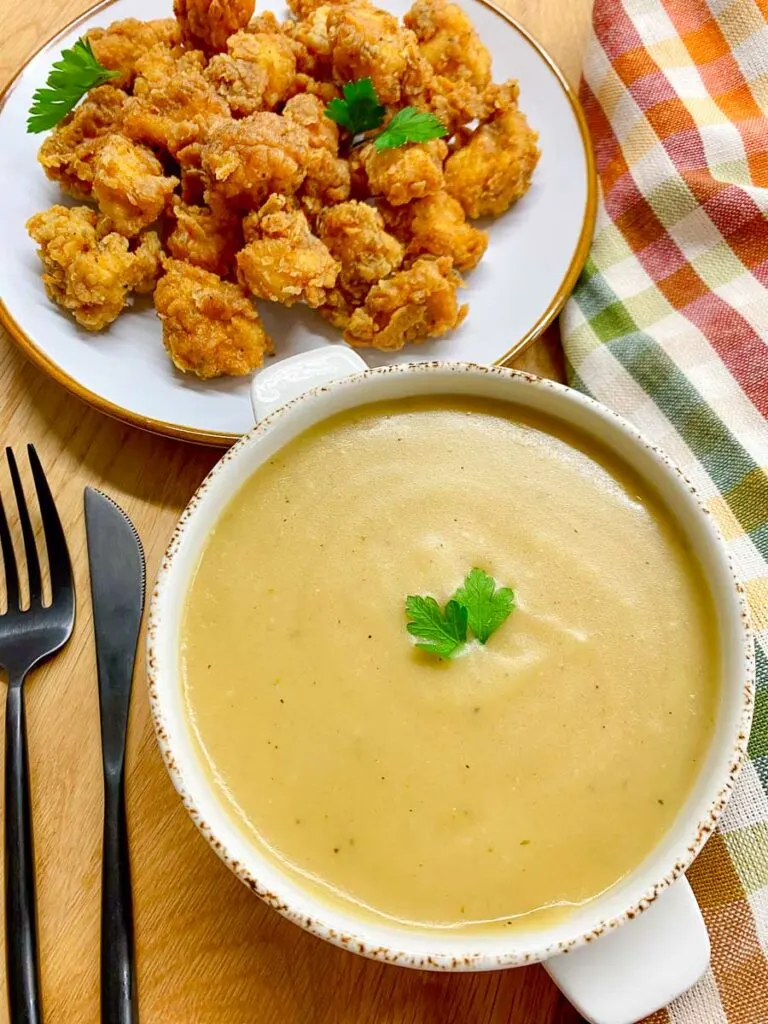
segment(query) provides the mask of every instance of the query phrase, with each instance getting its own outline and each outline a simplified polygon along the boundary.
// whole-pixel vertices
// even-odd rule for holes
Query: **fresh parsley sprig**
[[[353,141],[365,133],[374,131],[382,126],[387,109],[381,105],[371,78],[367,77],[343,86],[343,98],[335,97],[326,108],[325,115],[348,131]],[[396,113],[375,138],[374,144],[377,152],[400,147],[408,143],[418,143],[445,136],[448,130],[434,114],[411,107],[406,107]]]
[[[55,127],[78,103],[89,90],[119,76],[119,72],[108,70],[98,61],[87,38],[79,38],[71,48],[63,50],[59,61],[55,62],[44,87],[38,88],[34,93],[27,124],[27,133],[39,133]]]
[[[442,610],[434,597],[411,595],[406,598],[407,630],[418,641],[415,646],[442,659],[448,659],[460,652],[466,642],[469,628],[480,644],[486,644],[491,635],[505,622],[516,606],[516,595],[510,587],[497,587],[495,580],[481,569],[473,568],[462,585]]]

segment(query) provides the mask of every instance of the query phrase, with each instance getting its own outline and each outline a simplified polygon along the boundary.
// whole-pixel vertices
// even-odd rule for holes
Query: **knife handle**
[[[101,943],[101,1024],[138,1024],[138,1017],[134,963],[133,917],[129,853],[125,801],[124,775],[122,770],[105,776],[105,803],[103,849]]]
[[[6,706],[5,817],[5,891],[7,983],[11,1024],[41,1024],[41,1010],[36,928],[35,887],[29,776],[23,686],[12,680],[8,686]]]

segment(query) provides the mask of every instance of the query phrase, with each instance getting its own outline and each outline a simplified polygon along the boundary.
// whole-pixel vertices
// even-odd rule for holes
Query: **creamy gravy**
[[[354,410],[305,433],[257,471],[229,504],[207,544],[188,596],[182,646],[184,689],[189,718],[222,799],[253,839],[330,899],[361,903],[368,913],[445,928],[514,921],[547,908],[566,908],[592,899],[638,866],[664,834],[692,786],[712,733],[718,690],[714,612],[703,576],[672,517],[644,483],[593,442],[555,423],[497,403],[453,396],[400,401]],[[405,595],[431,593],[444,602],[474,565],[516,589],[519,607],[487,644],[445,664],[415,650],[405,630]]]

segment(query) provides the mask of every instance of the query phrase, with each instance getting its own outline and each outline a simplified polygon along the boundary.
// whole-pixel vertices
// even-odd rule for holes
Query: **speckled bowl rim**
[[[418,969],[449,971],[478,971],[525,965],[570,952],[640,915],[687,870],[711,834],[726,805],[747,750],[754,700],[755,676],[755,653],[748,608],[742,587],[735,576],[730,555],[715,524],[693,485],[661,449],[647,440],[629,422],[595,400],[560,383],[501,366],[488,366],[467,362],[437,362],[398,364],[368,370],[305,392],[264,419],[225,453],[200,485],[181,516],[170,541],[152,593],[147,626],[147,666],[150,707],[159,747],[174,785],[195,824],[227,866],[269,906],[315,936],[372,959]],[[693,837],[681,842],[672,867],[625,910],[559,942],[546,942],[497,954],[469,952],[462,956],[448,955],[438,951],[428,955],[373,943],[365,936],[368,930],[375,932],[377,925],[358,920],[359,932],[334,928],[325,919],[323,911],[334,917],[331,908],[305,890],[304,899],[317,907],[312,916],[293,908],[285,896],[264,886],[241,861],[235,858],[205,819],[174,754],[159,681],[164,668],[158,655],[163,602],[172,591],[175,559],[196,509],[222,468],[265,435],[297,405],[335,389],[355,387],[364,377],[415,373],[425,375],[437,373],[445,376],[444,394],[463,393],[449,387],[452,374],[493,375],[550,390],[583,405],[613,425],[648,452],[689,492],[727,563],[732,585],[731,597],[739,614],[742,630],[743,666],[740,713],[731,744],[727,770],[712,794],[706,815],[700,819]],[[425,929],[414,934],[434,936],[439,946],[438,932]],[[414,930],[403,929],[403,947]],[[510,932],[508,942],[520,946],[519,940]],[[363,396],[351,406],[368,404]],[[505,944],[502,932],[498,945]],[[666,836],[674,830],[672,822]],[[467,946],[473,938],[467,934]]]

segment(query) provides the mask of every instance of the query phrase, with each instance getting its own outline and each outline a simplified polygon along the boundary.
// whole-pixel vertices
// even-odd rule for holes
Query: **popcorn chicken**
[[[380,195],[393,205],[401,205],[416,199],[439,192],[444,188],[443,163],[449,149],[443,139],[434,139],[425,143],[408,145],[401,148],[378,151],[372,143],[367,144],[361,152],[361,160],[367,176],[368,186],[372,195]]]
[[[273,348],[250,297],[239,285],[221,280],[217,275],[200,268],[175,260],[165,260],[166,272],[159,282],[155,292],[155,307],[163,325],[163,341],[175,366],[183,372],[190,372],[204,380],[225,375],[244,376],[262,365],[265,354]]]
[[[291,93],[296,75],[296,57],[287,37],[279,33],[254,33],[242,31],[231,36],[227,42],[227,54],[218,54],[211,59],[205,71],[206,77],[228,104],[234,117],[243,117],[262,110],[272,110]]]
[[[282,116],[269,112],[261,112],[240,120],[223,123],[213,131],[201,154],[202,166],[208,178],[208,197],[210,205],[223,204],[245,211],[260,207],[273,192],[291,196],[296,192],[306,177],[310,154],[309,134],[305,128]]]
[[[454,267],[459,270],[468,270],[476,266],[482,258],[488,245],[488,235],[467,222],[463,209],[459,202],[443,191],[399,207],[391,207],[385,204],[379,206],[386,228],[404,244],[407,258],[426,255],[451,257]]]
[[[111,85],[104,85],[90,91],[85,100],[54,129],[43,142],[38,153],[38,159],[48,178],[58,183],[65,192],[77,199],[87,199],[92,191],[95,158],[105,137],[120,130],[126,101],[125,93]]]
[[[497,101],[497,107],[488,122],[480,125],[470,134],[466,143],[448,158],[445,165],[445,190],[460,202],[467,216],[473,219],[488,215],[499,216],[526,193],[540,155],[537,145],[537,135],[529,126],[523,114],[518,110],[516,91],[511,89]]]
[[[96,212],[86,207],[67,208],[57,205],[32,217],[27,224],[28,233],[39,246],[38,253],[45,269],[42,277],[48,297],[73,314],[79,324],[91,331],[101,330],[114,321],[130,300],[131,292],[151,292],[160,269],[161,244],[154,231],[144,235],[132,251],[128,239],[114,232],[103,233]]]
[[[421,52],[436,73],[448,78],[467,81],[478,90],[486,89],[491,79],[491,55],[482,43],[468,15],[458,6],[445,0],[417,0],[404,18],[404,24],[415,33]]]
[[[257,297],[289,306],[300,301],[314,308],[323,304],[328,290],[334,286],[340,268],[324,243],[312,234],[305,214],[283,196],[272,195],[262,209],[246,218],[244,226],[247,244],[237,255],[238,278]]]
[[[255,0],[174,0],[174,13],[179,24],[183,41],[188,45],[208,53],[222,52],[226,50],[229,37],[247,26],[254,12]]]
[[[159,43],[170,49],[180,43],[181,35],[178,24],[175,19],[165,19],[143,22],[133,18],[128,18],[111,24],[108,28],[93,28],[86,34],[95,56],[102,65],[110,70],[119,72],[120,76],[109,83],[113,86],[126,90],[132,86],[136,72],[136,62],[147,52]]]
[[[172,209],[176,224],[166,240],[167,248],[173,257],[214,273],[222,277],[228,277],[234,272],[236,251],[242,246],[242,232],[239,217],[226,211],[216,212],[206,207],[187,203],[181,199],[175,198]]]
[[[435,260],[424,258],[418,260],[408,269],[402,270],[372,287],[362,307],[355,309],[344,333],[345,340],[354,347],[371,347],[386,351],[400,350],[406,343],[420,341],[442,335],[458,326],[464,319],[468,309],[467,305],[459,306],[455,295],[462,279],[452,270],[451,260],[445,256]]]
[[[108,218],[115,230],[127,237],[132,237],[154,222],[163,211],[178,182],[177,178],[164,176],[161,163],[148,148],[136,144],[120,135],[111,135],[105,138],[94,162],[93,194],[103,215]]]

